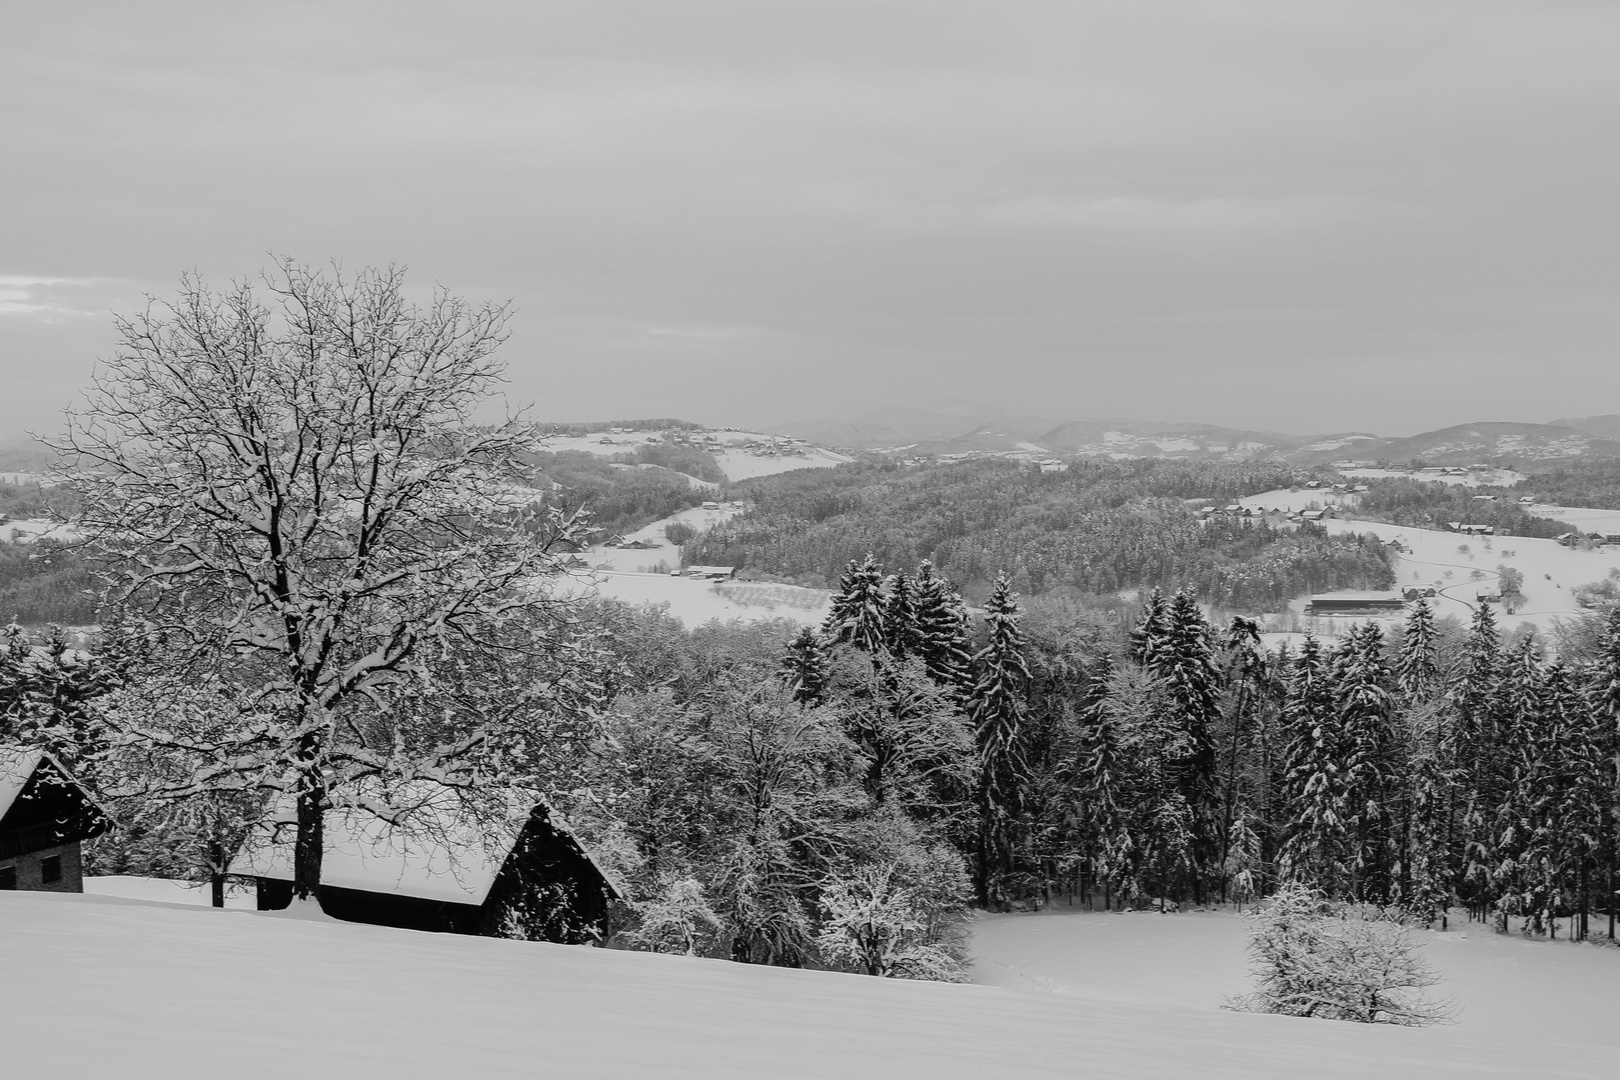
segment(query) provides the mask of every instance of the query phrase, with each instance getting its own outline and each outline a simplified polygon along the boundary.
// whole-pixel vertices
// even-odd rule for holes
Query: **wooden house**
[[[54,757],[40,749],[0,746],[0,890],[83,892],[82,842],[105,833],[112,826],[109,817]]]
[[[433,932],[493,935],[518,918],[533,937],[568,943],[586,942],[605,934],[609,902],[623,897],[572,831],[540,800],[526,814],[516,813],[496,825],[480,825],[450,807],[427,805],[414,809],[397,825],[360,810],[331,810],[323,820],[323,855],[319,902],[326,914],[348,921]],[[295,827],[287,813],[256,831],[230,865],[227,874],[255,881],[259,910],[277,910],[289,907],[293,894],[292,853]]]

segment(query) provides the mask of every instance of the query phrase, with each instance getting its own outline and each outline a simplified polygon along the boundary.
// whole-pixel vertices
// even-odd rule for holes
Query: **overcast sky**
[[[1255,2],[709,2],[172,4],[11,4],[0,39],[0,376],[0,429],[46,429],[114,345],[109,314],[172,293],[187,267],[218,283],[258,271],[274,252],[309,261],[407,264],[416,283],[515,303],[520,313],[505,351],[516,395],[549,419],[669,414],[737,426],[853,414],[869,404],[963,397],[1055,417],[1135,416],[1309,432],[1364,430],[1393,435],[1480,419],[1536,420],[1620,411],[1620,10],[1614,0]]]

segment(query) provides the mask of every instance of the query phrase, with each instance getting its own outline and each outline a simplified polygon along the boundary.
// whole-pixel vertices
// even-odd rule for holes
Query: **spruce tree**
[[[1481,825],[1470,838],[1469,880],[1485,888],[1482,902],[1496,905],[1500,928],[1506,930],[1509,914],[1538,910],[1535,892],[1542,877],[1531,869],[1532,810],[1541,781],[1537,775],[1546,764],[1538,760],[1539,748],[1544,741],[1541,728],[1548,721],[1542,710],[1543,678],[1541,647],[1532,634],[1521,640],[1506,662],[1497,685],[1491,720],[1490,751],[1482,760],[1475,784],[1478,802],[1477,816]]]
[[[1333,675],[1340,714],[1341,756],[1340,765],[1350,836],[1348,865],[1352,873],[1351,894],[1357,900],[1383,902],[1393,899],[1402,855],[1397,844],[1397,825],[1403,812],[1393,780],[1397,765],[1390,696],[1391,675],[1383,657],[1382,631],[1370,622],[1352,631],[1335,658]]]
[[[971,683],[971,652],[967,631],[967,614],[961,599],[949,581],[939,576],[929,561],[920,563],[915,579],[916,607],[917,651],[930,678],[941,685],[967,690]]]
[[[1409,784],[1410,825],[1405,846],[1407,871],[1406,882],[1401,898],[1402,906],[1424,926],[1438,922],[1445,927],[1447,909],[1453,896],[1453,868],[1450,856],[1450,820],[1454,783],[1433,742],[1424,742],[1411,762]]]
[[[1600,842],[1604,809],[1590,712],[1563,663],[1555,661],[1544,669],[1532,721],[1521,728],[1519,787],[1514,799],[1522,806],[1521,907],[1529,930],[1552,929],[1554,916],[1563,907],[1585,913],[1587,870]]]
[[[1167,606],[1159,588],[1155,587],[1145,604],[1142,613],[1129,636],[1129,657],[1139,666],[1147,667],[1151,665],[1154,655],[1165,634],[1167,614]]]
[[[890,577],[886,583],[883,617],[886,647],[894,659],[902,661],[917,652],[921,645],[921,634],[918,622],[918,601],[916,583],[903,570]]]
[[[1620,882],[1620,775],[1620,605],[1614,605],[1607,614],[1597,656],[1588,679],[1588,698],[1594,718],[1594,752],[1602,768],[1598,778],[1607,810],[1600,837],[1596,872],[1602,875],[1602,894],[1606,897],[1607,935],[1611,941],[1616,937],[1616,907]]]
[[[1095,875],[1108,886],[1119,886],[1124,875],[1131,843],[1126,823],[1126,806],[1129,796],[1125,785],[1122,737],[1116,717],[1118,702],[1107,672],[1099,677],[1095,703],[1085,711],[1077,732],[1075,763],[1073,767],[1075,809],[1081,832],[1083,854],[1089,859]]]
[[[888,639],[885,623],[886,602],[883,590],[884,576],[881,567],[869,553],[863,562],[850,561],[840,580],[839,588],[831,600],[831,608],[822,629],[833,645],[848,644],[877,658],[885,652]]]
[[[1287,678],[1283,710],[1283,723],[1286,741],[1283,765],[1283,834],[1279,859],[1279,878],[1342,896],[1348,879],[1350,836],[1348,797],[1343,770],[1344,749],[1335,689],[1319,642],[1308,634]]]
[[[1222,657],[1223,680],[1228,688],[1226,759],[1224,765],[1224,795],[1221,827],[1223,895],[1231,876],[1231,846],[1236,836],[1246,839],[1251,833],[1233,833],[1233,827],[1242,793],[1241,751],[1253,742],[1266,680],[1269,674],[1265,653],[1261,647],[1259,625],[1253,620],[1234,615],[1225,635]]]
[[[1163,632],[1157,647],[1147,649],[1147,669],[1163,683],[1170,698],[1182,736],[1184,752],[1174,764],[1178,780],[1178,789],[1190,817],[1191,847],[1191,887],[1196,900],[1202,903],[1205,882],[1218,871],[1222,842],[1220,823],[1221,794],[1217,774],[1217,750],[1215,731],[1219,718],[1220,675],[1214,661],[1211,629],[1190,593],[1181,591],[1170,601],[1163,616]]]
[[[1501,711],[1498,695],[1503,666],[1494,614],[1488,602],[1477,608],[1460,664],[1447,691],[1449,717],[1445,725],[1458,778],[1457,844],[1460,867],[1458,896],[1482,914],[1492,898],[1490,851],[1499,793],[1493,789],[1494,778],[1500,771],[1498,759],[1498,717]]]
[[[968,703],[978,751],[979,767],[977,790],[980,819],[974,884],[980,906],[1003,905],[1009,899],[1010,879],[1017,863],[1028,775],[1021,743],[1026,712],[1025,691],[1029,678],[1017,608],[1007,576],[998,577],[986,606],[987,643],[973,658],[975,681]]]
[[[779,670],[779,675],[795,701],[810,706],[818,706],[824,703],[829,677],[828,659],[819,634],[812,627],[804,627],[787,645]]]
[[[1426,599],[1420,598],[1413,606],[1405,622],[1396,668],[1396,680],[1401,693],[1409,699],[1427,701],[1440,691],[1442,677],[1438,659],[1436,626],[1432,609]]]

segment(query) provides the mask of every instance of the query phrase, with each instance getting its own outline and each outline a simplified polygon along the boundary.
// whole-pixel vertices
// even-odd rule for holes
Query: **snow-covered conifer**
[[[917,650],[925,665],[929,677],[941,685],[966,689],[971,683],[971,653],[967,631],[967,613],[959,595],[947,580],[939,576],[930,562],[925,561],[919,565],[915,578],[916,602]]]
[[[1018,623],[1018,607],[1008,577],[998,577],[986,606],[987,644],[972,658],[976,678],[968,702],[978,753],[978,806],[980,817],[974,884],[981,907],[1009,900],[1007,879],[1015,867],[1024,810],[1024,788],[1028,781],[1022,743],[1029,671],[1024,655],[1024,637]]]
[[[884,574],[874,557],[869,553],[863,562],[850,561],[831,600],[831,608],[823,624],[823,630],[832,645],[849,644],[877,658],[885,651],[888,637],[885,626]]]
[[[1307,635],[1288,675],[1283,708],[1284,748],[1282,814],[1285,822],[1279,859],[1280,878],[1335,894],[1347,886],[1347,866],[1350,856],[1350,809],[1343,770],[1345,752],[1336,692],[1318,640]]]
[[[824,700],[829,677],[828,660],[818,632],[805,626],[787,645],[779,670],[779,675],[795,701],[808,705],[820,705]]]

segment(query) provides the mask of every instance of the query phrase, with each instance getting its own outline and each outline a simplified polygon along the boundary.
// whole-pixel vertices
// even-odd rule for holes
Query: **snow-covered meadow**
[[[1477,606],[1477,594],[1498,592],[1499,566],[1507,565],[1522,573],[1525,602],[1513,615],[1497,608],[1498,624],[1508,631],[1527,624],[1545,632],[1556,622],[1585,614],[1571,590],[1601,580],[1620,567],[1620,548],[1610,546],[1581,551],[1544,538],[1475,536],[1386,524],[1353,517],[1356,495],[1313,489],[1290,490],[1280,489],[1242,498],[1239,505],[1258,511],[1301,510],[1308,505],[1337,506],[1344,516],[1323,519],[1322,525],[1332,533],[1370,533],[1385,541],[1398,540],[1405,550],[1396,553],[1396,590],[1410,585],[1435,586],[1438,595],[1430,600],[1438,614],[1468,622]],[[1620,531],[1620,511],[1538,506],[1535,510],[1589,531]],[[1366,620],[1362,618],[1315,619],[1314,631],[1331,636],[1338,630]],[[1318,593],[1323,597],[1367,595],[1365,589]],[[1290,604],[1290,611],[1300,616],[1308,598],[1300,597]]]
[[[687,433],[701,448],[710,451],[728,480],[735,481],[806,468],[827,468],[851,461],[850,457],[818,447],[796,443],[756,432],[731,430],[708,430]],[[576,451],[607,457],[636,450],[640,446],[663,442],[665,432],[659,431],[593,432],[581,436],[551,437],[546,440],[546,449],[553,452]]]
[[[1435,942],[1428,949],[1464,1010],[1456,1025],[1418,1030],[1223,1012],[1218,995],[1244,990],[1239,922],[1233,915],[1089,915],[1065,912],[986,917],[976,937],[982,985],[910,983],[831,973],[742,966],[728,962],[454,936],[100,896],[0,893],[0,1023],[7,1073],[166,1078],[216,1070],[244,1078],[310,1074],[366,1078],[549,1076],[576,1078],[1017,1077],[1220,1078],[1594,1078],[1611,1076],[1620,1042],[1608,1017],[1620,991],[1620,952],[1469,934]]]

